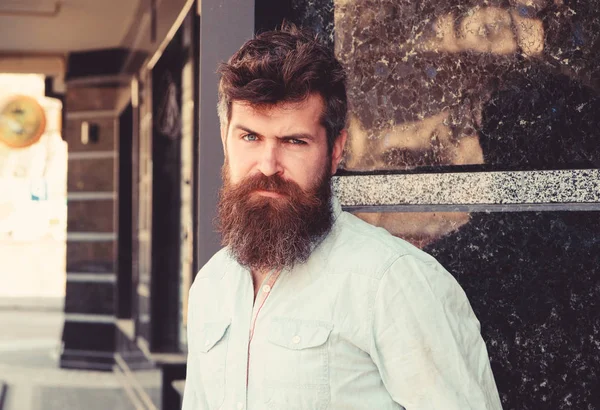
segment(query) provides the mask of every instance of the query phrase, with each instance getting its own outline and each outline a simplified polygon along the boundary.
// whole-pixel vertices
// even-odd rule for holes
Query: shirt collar
[[[335,195],[332,195],[330,202],[331,206],[332,218],[333,219],[332,224],[330,231],[319,240],[311,245],[311,255],[315,250],[322,242],[326,241],[329,236],[330,236],[334,226],[338,218],[342,212],[342,208],[340,203],[338,199]]]
[[[331,206],[334,222],[339,217],[342,212],[342,208],[340,203],[338,199],[335,195],[333,195],[331,201]]]

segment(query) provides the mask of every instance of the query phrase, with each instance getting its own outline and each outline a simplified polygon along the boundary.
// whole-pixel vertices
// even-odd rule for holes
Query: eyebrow
[[[235,124],[233,127],[234,130],[241,130],[245,132],[250,134],[254,134],[259,135],[259,133],[252,130],[242,125]]]
[[[291,134],[282,136],[277,136],[278,139],[299,139],[314,140],[315,138],[311,134],[307,133],[293,133],[295,134]],[[246,127],[242,125],[237,125],[237,124],[232,127],[236,130],[241,130],[247,133],[252,134],[261,135],[261,134]]]

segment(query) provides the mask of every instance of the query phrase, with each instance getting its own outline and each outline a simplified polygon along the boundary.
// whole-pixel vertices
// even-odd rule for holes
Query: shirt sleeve
[[[424,261],[413,256],[407,255],[397,259],[385,273],[380,282],[373,308],[372,324],[371,357],[378,368],[384,385],[393,399],[407,410],[501,410],[501,405],[490,365],[486,347],[480,333],[479,323],[472,310],[464,292],[452,276],[433,259]]]
[[[193,343],[195,343],[193,332],[193,330],[195,323],[193,304],[194,299],[193,294],[194,285],[192,285],[189,295],[188,304],[187,326],[188,330],[187,340],[188,342],[188,354],[186,370],[186,379],[182,404],[182,410],[199,410],[199,404],[195,387],[199,381],[197,373],[198,371],[196,362],[189,359],[193,356],[190,354],[194,349]]]

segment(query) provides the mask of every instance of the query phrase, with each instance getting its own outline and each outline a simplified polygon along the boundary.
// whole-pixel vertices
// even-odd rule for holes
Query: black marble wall
[[[335,0],[335,49],[348,71],[351,104],[351,136],[345,163],[348,170],[394,170],[428,166],[487,164],[496,169],[542,169],[597,166],[600,156],[596,142],[600,127],[597,116],[600,73],[598,67],[598,1],[569,1],[519,0],[503,1],[451,0],[414,2],[405,0]]]
[[[469,297],[472,306],[481,322],[482,334],[486,341],[494,374],[505,410],[512,409],[600,409],[600,396],[597,389],[600,382],[600,285],[600,214],[596,212],[515,212],[471,215],[471,220],[457,231],[425,247],[426,251],[435,256],[457,279]]]
[[[352,173],[434,173],[524,170],[536,181],[531,204],[511,204],[509,198],[498,197],[488,210],[480,204],[477,212],[469,211],[469,204],[482,203],[474,196],[495,190],[494,186],[476,188],[457,213],[455,204],[448,204],[447,212],[418,212],[379,212],[381,208],[359,213],[360,217],[408,240],[435,256],[456,278],[466,292],[481,323],[504,410],[600,409],[600,308],[600,191],[591,190],[592,203],[557,203],[548,193],[549,182],[540,170],[598,168],[600,164],[600,29],[600,1],[492,0],[330,0],[314,1],[294,0],[292,21],[315,29],[332,46],[347,70],[350,104],[349,137],[340,178]],[[552,189],[576,190],[576,183]],[[531,207],[546,211],[530,212]],[[509,192],[510,186],[497,191]]]
[[[150,340],[151,349],[158,351],[177,351],[179,347],[179,328],[180,304],[179,300],[180,286],[179,274],[180,264],[180,227],[181,199],[180,195],[181,163],[181,129],[182,95],[181,90],[182,70],[186,55],[182,48],[181,29],[166,49],[153,70],[153,112],[152,116],[154,125],[152,139],[153,190],[152,217],[152,267],[150,313],[152,322]]]
[[[119,110],[120,97],[128,92],[127,87],[108,80],[86,77],[85,70],[71,73],[78,79],[76,83],[67,82],[65,135],[69,149],[68,191],[67,278],[64,310],[65,320],[62,337],[63,345],[60,358],[60,367],[93,370],[111,370],[114,363],[113,357],[114,349],[115,281],[117,269],[117,236],[116,232],[117,202],[114,197],[118,152],[117,148],[118,136],[116,125],[117,114],[106,114]],[[88,68],[93,66],[98,57],[106,57],[106,53],[100,50],[97,55],[92,52],[72,53],[68,59]],[[97,143],[82,143],[81,128],[84,120],[99,127]],[[93,193],[91,199],[85,197]]]

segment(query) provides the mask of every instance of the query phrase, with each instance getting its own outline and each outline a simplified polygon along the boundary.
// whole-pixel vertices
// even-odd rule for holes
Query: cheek
[[[288,176],[301,186],[303,189],[308,190],[312,189],[320,180],[325,172],[331,165],[331,161],[327,157],[320,154],[318,155],[313,155],[294,162],[294,164],[287,167]]]
[[[227,150],[227,164],[229,169],[229,173],[232,180],[237,180],[241,179],[249,173],[252,167],[252,158],[250,154],[246,152],[242,152],[238,150],[233,147]]]
[[[229,171],[229,179],[231,183],[236,184],[243,180],[246,177],[248,173],[243,170],[238,164],[231,165],[231,163],[230,162]]]

